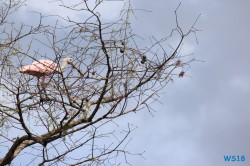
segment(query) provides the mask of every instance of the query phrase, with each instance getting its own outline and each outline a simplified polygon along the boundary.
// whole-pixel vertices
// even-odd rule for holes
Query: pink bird
[[[50,60],[42,60],[34,61],[32,64],[24,66],[20,68],[20,72],[23,73],[35,76],[39,78],[42,77],[42,88],[44,88],[45,76],[47,76],[53,74],[55,72],[63,72],[67,65],[68,64],[72,62],[72,58],[64,58],[62,64],[59,66],[54,62]]]

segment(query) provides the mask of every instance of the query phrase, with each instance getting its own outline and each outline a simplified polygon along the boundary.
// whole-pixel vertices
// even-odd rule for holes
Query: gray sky
[[[135,119],[133,123],[137,123],[139,127],[135,134],[132,147],[135,149],[144,149],[146,152],[144,156],[147,160],[134,159],[132,163],[139,165],[149,166],[154,165],[189,166],[225,166],[234,165],[241,166],[250,164],[250,136],[249,132],[250,124],[249,118],[250,118],[249,108],[250,76],[248,72],[250,68],[249,42],[250,32],[250,15],[249,11],[250,7],[250,1],[222,0],[212,0],[208,1],[202,0],[187,0],[182,2],[182,5],[179,11],[180,17],[180,22],[184,27],[189,26],[198,14],[202,14],[197,25],[202,31],[198,33],[199,44],[191,49],[197,58],[205,61],[204,63],[200,62],[194,63],[187,74],[193,78],[185,77],[180,79],[176,79],[174,84],[170,85],[166,88],[166,94],[161,97],[161,101],[163,105],[155,104],[156,111],[154,119],[146,112],[140,114],[138,119]],[[146,17],[142,19],[147,28],[142,30],[160,33],[160,35],[166,33],[169,17],[174,17],[173,12],[179,2],[172,0],[168,1],[160,0],[156,2],[148,0],[137,1],[136,6],[154,11]],[[245,155],[247,161],[243,162],[224,162],[223,155]]]
[[[249,44],[250,36],[250,1],[244,0],[239,1],[235,0],[184,0],[179,11],[179,21],[184,29],[190,26],[199,14],[202,14],[196,26],[202,30],[198,35],[199,44],[197,45],[193,42],[188,42],[184,45],[187,52],[193,52],[196,58],[206,62],[194,62],[187,74],[191,76],[178,79],[163,90],[167,93],[161,96],[160,100],[163,104],[156,103],[153,105],[156,110],[153,117],[146,111],[135,114],[131,114],[128,122],[132,123],[139,128],[133,132],[133,138],[128,147],[132,152],[139,152],[146,151],[143,156],[147,159],[136,157],[129,158],[129,162],[134,165],[153,166],[151,165],[180,166],[244,166],[250,164],[250,136],[249,132],[250,126],[249,100],[250,84],[249,66],[250,58],[249,54],[250,50]],[[171,0],[159,0],[155,1],[149,0],[138,0],[133,2],[135,8],[147,9],[153,11],[152,13],[137,12],[137,22],[134,22],[135,31],[146,37],[148,35],[153,35],[159,38],[163,36],[167,36],[174,25],[174,11],[178,5],[179,1]],[[43,3],[40,1],[32,4],[33,9],[43,9],[44,12],[54,12],[63,13],[59,10],[54,10],[54,6]],[[245,155],[246,162],[224,162],[223,155]],[[111,13],[108,5],[102,9],[107,13],[106,17],[110,19],[115,18]],[[118,12],[121,6],[117,5],[111,8]]]

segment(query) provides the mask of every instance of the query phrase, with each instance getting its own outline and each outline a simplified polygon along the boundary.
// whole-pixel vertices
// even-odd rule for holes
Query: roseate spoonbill
[[[32,62],[32,64],[24,66],[20,68],[20,72],[23,73],[35,76],[39,78],[42,77],[42,88],[44,88],[45,76],[47,76],[53,74],[55,72],[63,72],[67,65],[68,64],[72,62],[72,58],[64,58],[62,64],[59,66],[54,62],[50,60],[40,60]]]

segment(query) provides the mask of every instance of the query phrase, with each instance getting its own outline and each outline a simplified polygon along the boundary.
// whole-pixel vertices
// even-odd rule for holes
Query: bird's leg
[[[44,97],[43,93],[44,94],[46,95],[45,90],[44,81],[45,83],[45,76],[42,76],[41,85],[40,84],[40,77],[38,77],[38,81],[37,86],[39,91],[40,97],[40,102],[43,103],[43,102],[46,98],[46,96]]]
[[[39,85],[40,83],[40,77],[37,77],[38,81],[37,80],[37,85],[39,92],[39,94],[41,90]]]
[[[40,96],[40,102],[44,103],[43,102],[43,98],[41,94],[41,91],[39,83],[40,85],[40,77],[36,77],[38,78],[37,84],[38,92]],[[40,105],[40,104],[39,103],[39,105]]]
[[[45,76],[42,76],[42,81],[41,85],[43,90],[45,89]]]
[[[44,92],[43,95],[44,93],[44,98],[42,99],[48,100],[47,94],[46,91],[45,80],[45,76],[42,76],[42,81],[41,85],[42,87],[42,91]]]
[[[45,80],[45,76],[42,76],[42,81],[41,86],[44,93],[46,96],[46,91]]]

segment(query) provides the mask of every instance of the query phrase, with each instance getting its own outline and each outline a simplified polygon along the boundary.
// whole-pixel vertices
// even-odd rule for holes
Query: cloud
[[[197,25],[202,31],[198,33],[199,45],[188,41],[184,46],[183,54],[187,54],[193,51],[197,58],[205,61],[204,63],[198,62],[194,63],[187,74],[193,77],[177,78],[173,84],[171,84],[165,89],[166,95],[162,96],[160,100],[164,105],[155,104],[153,106],[156,111],[154,119],[147,111],[135,114],[130,114],[128,118],[124,118],[122,122],[129,122],[135,124],[139,128],[132,134],[133,140],[129,145],[129,150],[137,152],[146,151],[144,155],[147,160],[142,159],[138,157],[131,157],[130,162],[135,165],[140,165],[149,166],[153,165],[194,166],[208,166],[249,165],[250,147],[249,138],[250,114],[249,110],[250,106],[249,102],[250,94],[250,74],[249,76],[250,66],[249,46],[250,28],[249,1],[219,1],[215,0],[207,1],[190,0],[182,3],[179,13],[180,24],[185,28],[189,28],[200,12],[202,15]],[[139,0],[132,2],[135,8],[145,9],[154,11],[152,13],[144,12],[136,12],[137,19],[133,19],[133,25],[135,32],[147,39],[147,37],[153,35],[159,38],[167,36],[175,24],[174,16],[174,12],[179,2],[173,0],[169,1],[160,0],[156,2],[148,0]],[[69,11],[65,12],[64,8],[55,8],[56,4],[48,1],[35,1],[23,11],[31,10],[44,12],[48,14],[56,14],[64,16],[69,16],[76,19],[81,19],[80,15]],[[122,7],[121,2],[105,2],[102,8],[99,9],[103,17],[108,20],[116,19],[119,12]],[[245,155],[247,158],[246,162],[238,163],[225,163],[223,155]],[[21,18],[31,21],[29,18]]]
[[[57,15],[61,17],[65,18],[69,17],[70,19],[78,21],[82,21],[83,17],[90,16],[90,12],[88,15],[86,11],[74,11],[63,7],[63,5],[67,6],[72,6],[76,4],[78,4],[82,1],[77,0],[67,1],[63,1],[63,4],[59,1],[55,1],[47,0],[41,1],[29,0],[26,7],[23,7],[23,12],[32,11],[34,11],[42,13],[46,15]],[[112,20],[117,19],[123,6],[123,2],[121,1],[104,1],[101,6],[96,9],[101,15],[102,19]],[[94,1],[88,1],[89,7],[93,7],[96,1],[92,0]],[[86,5],[82,4],[77,7],[80,9],[82,9],[86,7],[84,6]]]

